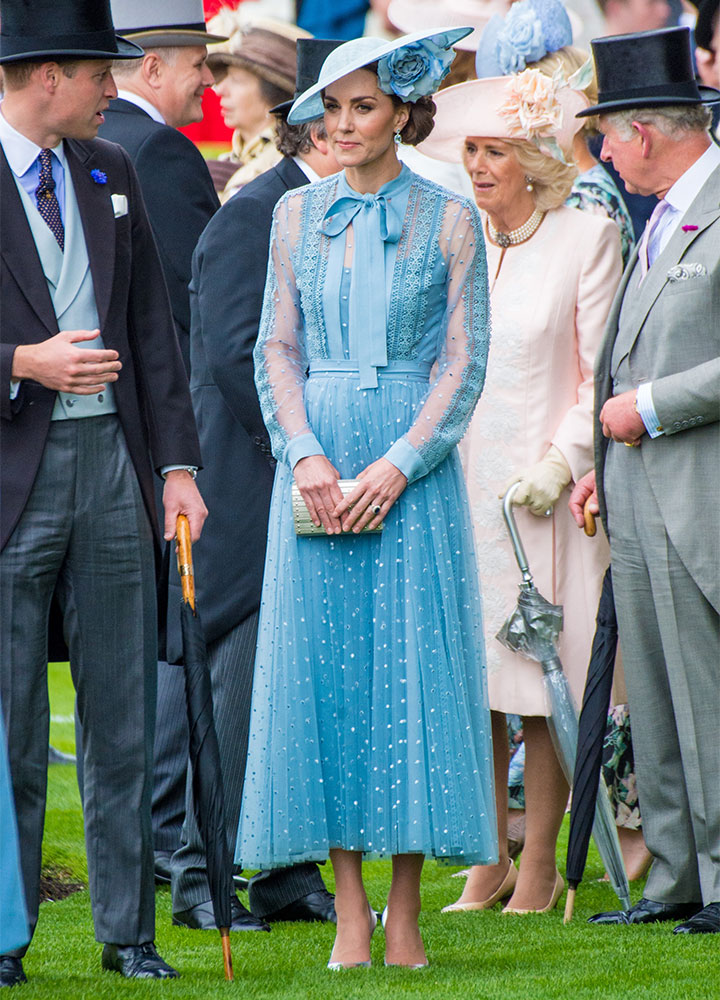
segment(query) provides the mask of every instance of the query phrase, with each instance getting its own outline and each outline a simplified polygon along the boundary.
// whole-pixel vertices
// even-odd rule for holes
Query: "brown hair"
[[[69,78],[73,77],[77,70],[80,60],[72,57],[59,56],[55,58],[42,58],[26,60],[21,60],[4,64],[2,68],[3,73],[5,90],[9,91],[22,89],[28,84],[35,69],[39,66],[49,62],[54,62],[60,66],[64,75]]]
[[[415,102],[407,102],[393,92],[386,96],[389,96],[395,108],[407,107],[409,115],[408,122],[400,131],[402,144],[416,146],[429,136],[433,129],[436,110],[436,104],[430,96],[422,96]],[[377,75],[378,63],[376,62],[361,68]]]
[[[286,116],[277,114],[276,119],[276,137],[275,144],[281,154],[290,157],[309,152],[313,146],[313,132],[318,139],[324,139],[327,135],[323,118],[295,125],[288,123]]]

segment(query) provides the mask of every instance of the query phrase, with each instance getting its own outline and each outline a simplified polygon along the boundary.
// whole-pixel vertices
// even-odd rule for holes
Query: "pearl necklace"
[[[545,213],[535,209],[527,221],[521,226],[507,233],[498,231],[493,225],[489,217],[487,218],[488,232],[491,239],[494,243],[503,248],[525,242],[535,233],[543,219]]]

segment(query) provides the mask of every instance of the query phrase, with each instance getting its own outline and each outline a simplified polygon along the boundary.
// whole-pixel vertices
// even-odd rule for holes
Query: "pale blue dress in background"
[[[5,732],[2,713],[0,711],[0,955],[21,948],[28,943],[30,938],[20,866],[17,831],[12,787],[8,764]]]
[[[486,261],[479,217],[473,205],[406,169],[374,195],[358,195],[341,175],[289,192],[276,207],[263,314],[255,353],[256,383],[278,464],[271,507],[244,793],[236,855],[245,868],[267,868],[326,858],[333,846],[377,856],[414,853],[458,863],[492,863],[497,853],[481,607],[468,505],[456,444],[466,428],[483,384],[489,342]],[[300,458],[324,453],[346,479],[384,455],[406,474],[410,484],[388,514],[382,534],[297,537],[291,511],[292,467]]]

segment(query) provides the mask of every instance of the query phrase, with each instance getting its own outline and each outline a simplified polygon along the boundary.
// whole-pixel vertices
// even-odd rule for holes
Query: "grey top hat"
[[[48,59],[61,57],[77,59],[124,59],[141,57],[144,51],[133,43],[118,36],[112,22],[109,0],[33,0],[32,4],[24,0],[0,0],[0,63]]]
[[[146,48],[153,46],[189,46],[227,41],[226,36],[207,33],[202,0],[111,0],[112,17],[117,29],[134,42]]]

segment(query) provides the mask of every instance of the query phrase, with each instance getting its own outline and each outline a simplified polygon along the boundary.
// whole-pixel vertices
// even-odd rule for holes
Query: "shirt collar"
[[[707,149],[681,176],[666,193],[665,198],[674,211],[683,214],[687,211],[702,187],[716,168],[720,165],[720,147],[712,143]]]
[[[309,182],[313,183],[321,179],[319,174],[300,156],[292,156],[293,160],[307,178]]]
[[[153,104],[143,97],[133,92],[120,89],[118,91],[118,99],[122,99],[138,107],[145,112],[155,121],[160,124],[166,124],[166,121],[160,112]],[[112,102],[109,109],[112,110]]]
[[[22,177],[34,164],[41,150],[37,144],[19,132],[7,121],[2,112],[2,108],[0,104],[0,141],[11,169],[18,178]],[[66,163],[63,142],[61,141],[53,150],[64,170]]]

